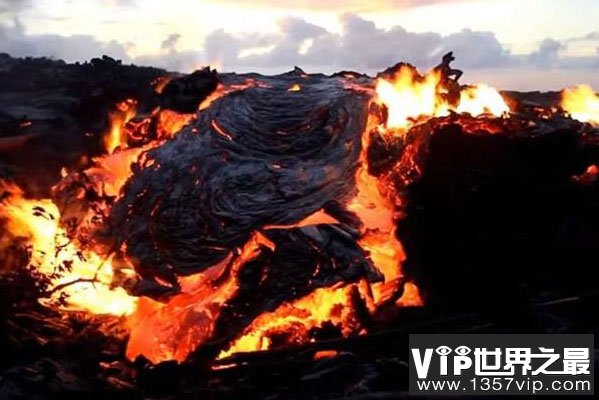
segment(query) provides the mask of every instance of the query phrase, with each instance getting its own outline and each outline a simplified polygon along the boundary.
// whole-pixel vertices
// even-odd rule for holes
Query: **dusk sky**
[[[599,0],[386,0],[382,1],[272,0],[174,0],[166,1],[132,0],[0,0],[0,51],[16,56],[45,56],[72,61],[84,61],[105,53],[128,63],[153,65],[183,72],[208,64],[224,71],[275,73],[286,71],[297,65],[309,72],[332,72],[344,68],[373,73],[399,61],[411,62],[421,68],[432,67],[444,52],[453,50],[456,57],[455,67],[465,70],[463,81],[474,83],[481,81],[506,89],[539,90],[557,89],[579,83],[588,83],[599,90]]]

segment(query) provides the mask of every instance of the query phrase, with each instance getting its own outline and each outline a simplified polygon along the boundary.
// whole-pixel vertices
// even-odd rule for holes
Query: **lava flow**
[[[384,277],[384,281],[370,285],[365,282],[337,287],[317,289],[312,293],[294,302],[284,304],[274,311],[257,317],[244,331],[243,335],[232,344],[230,348],[220,354],[219,358],[224,358],[238,352],[265,350],[271,348],[273,338],[285,333],[287,337],[287,343],[304,343],[311,340],[310,331],[328,322],[338,326],[344,336],[365,332],[354,315],[351,297],[352,290],[359,292],[370,312],[376,313],[378,307],[392,301],[399,307],[422,306],[422,300],[417,287],[413,282],[406,282],[401,270],[401,264],[405,257],[401,244],[396,236],[396,204],[385,196],[384,182],[369,173],[366,167],[370,133],[380,121],[377,116],[371,114],[362,138],[361,166],[357,170],[355,179],[357,195],[347,204],[348,209],[356,214],[362,224],[362,237],[357,241]],[[387,120],[382,122],[388,128],[409,128],[419,118],[446,114],[451,108],[439,94],[440,77],[432,71],[423,79],[417,78],[415,69],[401,68],[391,82],[381,78],[377,81],[375,102],[386,105],[389,110]],[[455,111],[469,113],[472,109],[476,115],[487,113],[499,116],[510,111],[497,91],[481,84],[462,92],[462,101]]]
[[[67,173],[55,188],[56,193],[75,193],[66,203],[81,204],[76,227],[59,210],[59,206],[52,199],[29,199],[16,185],[3,183],[4,194],[0,209],[8,234],[0,244],[7,247],[10,240],[24,239],[30,251],[29,263],[42,275],[49,277],[51,297],[45,303],[61,298],[61,308],[83,310],[96,314],[127,315],[126,325],[130,334],[126,354],[130,360],[142,355],[154,363],[167,360],[183,361],[197,348],[214,340],[216,321],[239,291],[241,275],[248,264],[260,261],[262,253],[277,252],[277,245],[267,236],[270,229],[294,229],[323,225],[341,225],[339,216],[323,209],[312,212],[299,221],[263,225],[219,261],[200,272],[172,278],[156,277],[156,283],[178,291],[166,298],[155,299],[133,295],[126,282],[137,278],[133,260],[115,255],[118,249],[96,240],[96,233],[102,230],[112,207],[122,195],[128,180],[141,168],[161,168],[147,154],[179,133],[219,98],[261,84],[255,81],[248,81],[244,84],[221,85],[200,105],[197,114],[182,114],[158,108],[144,117],[136,115],[138,104],[133,98],[120,102],[112,113],[110,128],[104,139],[106,154],[93,158],[93,164],[78,172]],[[395,232],[403,204],[407,201],[402,194],[391,189],[390,175],[397,169],[418,169],[413,157],[417,149],[408,147],[390,173],[378,175],[369,170],[369,152],[375,132],[386,141],[405,136],[414,127],[433,118],[463,113],[484,119],[509,117],[509,109],[499,92],[485,85],[448,87],[446,78],[434,70],[421,77],[413,67],[403,66],[391,75],[379,77],[368,101],[370,110],[360,139],[361,145],[353,183],[353,195],[340,206],[357,220],[354,235],[358,248],[381,276],[371,282],[364,278],[312,288],[310,292],[265,311],[251,321],[227,343],[221,346],[219,358],[225,358],[235,353],[270,349],[277,346],[306,343],[315,340],[315,331],[333,325],[341,336],[359,335],[367,332],[356,312],[356,303],[361,302],[373,318],[385,307],[415,307],[424,305],[417,284],[403,273],[401,266],[407,257]],[[564,94],[564,107],[576,118],[597,123],[597,98],[580,89]],[[310,85],[285,83],[284,91],[291,100],[310,95]],[[210,125],[229,141],[236,140],[227,127],[212,120]],[[97,196],[92,200],[87,197],[89,191]],[[280,164],[272,164],[273,169],[281,168]],[[288,132],[276,132],[282,138]],[[166,79],[158,86],[163,90]],[[222,158],[231,156],[223,151]]]

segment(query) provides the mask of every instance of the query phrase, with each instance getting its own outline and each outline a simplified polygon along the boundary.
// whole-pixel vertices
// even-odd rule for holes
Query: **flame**
[[[584,185],[589,185],[595,183],[599,178],[599,167],[595,164],[591,164],[593,165],[588,166],[584,173],[572,177],[574,181],[580,183]]]
[[[395,74],[392,80],[387,80],[383,78],[378,78],[376,84],[376,92],[379,101],[387,106],[388,110],[387,128],[406,128],[410,125],[412,120],[422,116],[441,116],[446,115],[447,109],[443,102],[440,102],[437,95],[437,89],[441,79],[439,74],[433,71],[428,74],[422,80],[418,75],[416,70],[406,66],[402,66]]]
[[[562,92],[561,107],[569,113],[573,118],[583,122],[588,122],[595,126],[599,126],[599,97],[589,85],[579,85],[571,89],[567,89]]]
[[[77,242],[68,237],[65,228],[61,226],[59,209],[50,199],[32,200],[26,199],[22,191],[14,185],[1,182],[0,189],[9,194],[0,205],[0,217],[6,220],[5,229],[12,238],[26,238],[31,248],[30,265],[50,279],[53,290],[52,298],[56,300],[62,295],[67,295],[65,308],[72,310],[84,310],[96,314],[128,315],[135,309],[136,299],[128,295],[123,288],[111,286],[114,274],[111,259],[101,256],[93,251],[79,247]]]
[[[127,147],[127,137],[123,133],[123,126],[136,115],[137,103],[134,99],[126,99],[116,105],[115,109],[109,113],[110,127],[104,139],[104,143],[107,153],[112,154],[118,147],[125,148]]]
[[[465,89],[460,92],[460,102],[456,111],[459,113],[467,113],[473,116],[478,116],[484,114],[491,114],[495,116],[500,116],[509,112],[510,110],[504,99],[497,90],[484,84],[480,84]]]
[[[441,75],[435,70],[430,71],[422,78],[415,69],[408,66],[402,66],[391,79],[378,78],[376,84],[376,101],[387,106],[388,116],[386,123],[387,129],[406,129],[410,127],[418,120],[423,117],[439,117],[448,115],[449,110],[460,113],[468,113],[474,116],[485,114],[491,114],[495,116],[500,116],[510,111],[505,101],[496,89],[483,84],[470,87],[461,90],[457,106],[451,104],[447,99],[447,89],[442,82]]]
[[[288,90],[288,91],[293,92],[301,91],[301,87],[300,85],[296,83],[297,84],[293,84]]]

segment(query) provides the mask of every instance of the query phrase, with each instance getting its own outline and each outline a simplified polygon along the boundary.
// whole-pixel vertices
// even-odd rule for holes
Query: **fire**
[[[458,104],[456,105],[449,101],[448,90],[440,74],[434,70],[430,71],[423,78],[413,67],[403,66],[390,78],[378,78],[376,84],[376,101],[387,106],[388,116],[386,123],[387,129],[406,129],[410,127],[420,118],[440,117],[447,115],[451,111],[470,114],[476,116],[483,114],[491,114],[495,116],[500,116],[510,111],[509,107],[497,90],[486,85],[482,84],[460,90]]]
[[[392,128],[406,128],[411,124],[411,120],[415,119],[421,116],[441,116],[446,114],[447,110],[443,103],[438,101],[437,92],[437,88],[440,83],[441,78],[439,74],[432,72],[428,74],[422,80],[414,69],[403,65],[396,73],[392,80],[387,80],[381,77],[377,81],[376,93],[379,101],[387,106],[388,112],[387,127]]]
[[[397,306],[402,307],[419,307],[424,305],[420,292],[417,286],[412,282],[407,282],[404,286],[404,292],[402,296],[396,302]]]
[[[293,92],[297,91],[301,91],[301,86],[297,83],[293,85],[287,90]]]
[[[480,84],[475,86],[466,88],[460,92],[460,102],[456,111],[459,113],[467,113],[473,116],[478,116],[484,114],[491,114],[495,116],[500,116],[509,112],[510,110],[505,101],[496,89],[490,87],[484,84]]]
[[[127,294],[123,288],[111,286],[114,274],[111,259],[101,256],[93,251],[79,247],[77,241],[70,239],[60,221],[60,214],[56,205],[50,199],[32,200],[24,198],[23,193],[19,188],[13,185],[2,183],[0,187],[8,195],[0,205],[0,218],[6,220],[5,229],[11,238],[26,238],[31,249],[30,265],[51,280],[52,299],[56,300],[63,295],[67,295],[65,308],[72,310],[84,310],[96,314],[126,315],[133,312],[137,300]]]
[[[109,130],[104,138],[104,142],[107,153],[111,154],[119,147],[123,148],[127,147],[127,139],[123,132],[124,125],[136,115],[137,103],[134,99],[127,99],[117,104],[114,110],[109,114],[110,126]]]
[[[580,85],[571,89],[567,89],[562,92],[561,107],[570,114],[573,118],[583,122],[588,122],[596,126],[599,126],[599,97],[589,85]]]

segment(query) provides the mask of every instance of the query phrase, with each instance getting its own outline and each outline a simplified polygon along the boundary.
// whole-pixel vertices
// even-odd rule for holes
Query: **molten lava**
[[[225,358],[236,353],[271,349],[273,338],[284,337],[286,344],[301,344],[311,341],[310,333],[312,329],[321,327],[325,323],[330,323],[341,328],[342,335],[346,336],[355,331],[359,324],[353,317],[353,311],[351,305],[351,286],[342,286],[338,288],[320,288],[305,297],[290,303],[285,303],[273,312],[263,314],[254,320],[241,337],[234,342],[228,350],[221,352],[219,359]]]
[[[117,104],[114,110],[109,114],[110,126],[109,130],[104,138],[104,142],[107,153],[112,154],[118,147],[127,148],[127,140],[125,134],[124,136],[123,128],[127,122],[135,116],[137,107],[137,102],[132,99],[127,99]]]
[[[139,355],[143,355],[154,363],[169,360],[184,361],[189,353],[211,338],[215,323],[222,308],[236,293],[238,286],[237,278],[238,272],[245,264],[258,256],[262,247],[274,248],[274,244],[260,233],[255,233],[236,256],[231,255],[222,262],[201,273],[180,279],[182,293],[172,297],[166,304],[146,298],[141,298],[138,307],[128,321],[130,336],[126,354],[129,359],[134,359]],[[214,283],[225,274],[225,269],[230,269],[224,282],[218,284]]]
[[[402,135],[418,122],[447,115],[451,112],[499,116],[509,113],[509,109],[497,91],[485,85],[463,88],[458,94],[457,104],[452,101],[439,73],[433,71],[421,77],[414,68],[402,67],[392,77],[378,78],[371,102],[386,110],[385,118],[374,112],[370,115],[361,138],[360,162],[355,175],[355,196],[344,205],[360,222],[358,245],[384,277],[384,281],[370,284],[364,280],[316,289],[299,299],[287,302],[257,317],[223,349],[218,358],[224,358],[238,352],[265,350],[276,346],[306,343],[315,340],[315,332],[326,326],[334,326],[343,337],[366,332],[356,315],[355,304],[357,297],[374,316],[382,306],[413,307],[424,304],[417,285],[404,276],[401,266],[406,257],[396,234],[399,207],[406,201],[400,193],[393,193],[385,176],[374,176],[368,169],[368,155],[372,133],[376,131],[386,135]],[[0,205],[0,215],[11,238],[25,238],[31,249],[30,264],[49,278],[54,289],[52,298],[68,295],[64,308],[128,316],[127,325],[130,335],[126,355],[130,360],[142,355],[154,363],[169,360],[183,361],[195,349],[214,340],[216,321],[229,300],[235,296],[239,288],[239,274],[247,263],[256,259],[264,249],[274,250],[275,245],[258,228],[244,245],[231,252],[224,260],[196,274],[176,279],[181,291],[163,302],[144,297],[133,297],[115,283],[115,273],[135,275],[124,260],[114,261],[110,249],[94,247],[93,241],[80,241],[83,231],[68,235],[57,206],[50,199],[30,200],[15,186],[3,183],[4,199]],[[84,188],[75,199],[85,201],[85,191],[91,191],[103,200],[88,210],[83,220],[104,222],[103,218],[133,173],[132,164],[139,168],[161,168],[147,160],[146,152],[170,139],[195,119],[195,115],[157,109],[149,117],[136,119],[137,101],[129,99],[119,103],[110,115],[110,128],[103,139],[107,154],[93,158],[93,163],[80,173],[63,175],[63,184],[73,179]],[[319,210],[299,222],[286,226],[262,226],[263,230],[341,223],[323,210]],[[198,107],[200,113],[218,98],[261,83],[248,79],[244,84],[220,86]],[[213,119],[211,124],[220,136],[232,141],[234,137]],[[406,149],[397,164],[413,164],[411,149]],[[294,83],[288,90],[291,96],[302,96],[302,86]],[[587,103],[588,119],[592,121],[592,111],[597,112],[596,103]],[[168,80],[155,81],[156,90],[160,92]],[[357,83],[351,83],[355,90],[366,93]]]

